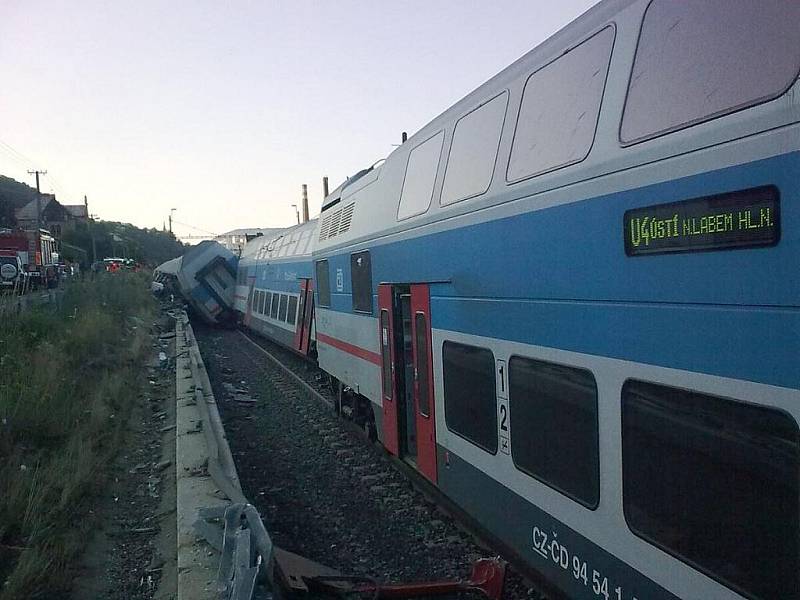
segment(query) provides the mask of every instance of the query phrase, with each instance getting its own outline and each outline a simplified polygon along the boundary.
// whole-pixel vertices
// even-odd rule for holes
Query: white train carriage
[[[608,0],[601,3],[437,117],[378,165],[347,182],[324,199],[313,255],[319,366],[369,402],[381,443],[422,472],[568,598],[619,600],[800,598],[800,347],[799,270],[800,116],[797,79],[800,68],[800,4],[795,0]]]

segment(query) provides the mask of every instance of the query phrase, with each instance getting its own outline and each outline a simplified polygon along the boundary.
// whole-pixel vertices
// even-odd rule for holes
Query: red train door
[[[432,347],[430,324],[430,310],[429,289],[427,284],[415,284],[410,287],[412,322],[411,331],[413,350],[414,374],[414,399],[417,446],[417,467],[431,482],[437,483],[437,465],[434,402]]]
[[[395,456],[399,455],[398,422],[396,384],[394,361],[393,294],[391,284],[380,284],[378,288],[379,326],[379,336],[381,352],[381,380],[383,416],[382,422],[383,434],[383,443],[387,450]]]
[[[300,279],[300,295],[294,343],[294,348],[304,355],[308,354],[310,350],[310,341],[314,302],[313,299],[313,281],[310,279]]]

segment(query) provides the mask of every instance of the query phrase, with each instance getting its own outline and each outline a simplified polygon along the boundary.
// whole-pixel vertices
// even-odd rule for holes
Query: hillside
[[[92,260],[92,232],[95,238],[97,260],[113,256],[131,258],[145,264],[155,266],[167,260],[182,255],[186,247],[170,233],[153,229],[141,229],[130,224],[107,221],[97,221],[90,224],[79,223],[63,232],[62,240],[61,257],[67,259],[87,263]],[[14,215],[14,210],[23,206],[36,198],[36,190],[25,184],[0,174],[0,228],[5,227],[14,228],[17,224]]]
[[[36,190],[25,184],[8,177],[0,175],[0,227],[12,227],[16,225],[16,221],[14,217],[14,209],[22,207],[36,197]]]
[[[130,258],[147,265],[154,266],[183,254],[186,247],[169,232],[152,229],[141,229],[130,224],[107,221],[97,221],[90,224],[80,223],[63,233],[62,257],[72,260],[92,261],[92,233],[94,233],[97,259],[101,260],[106,257],[123,257]],[[69,246],[77,247],[85,252],[85,257],[79,252],[72,250]]]

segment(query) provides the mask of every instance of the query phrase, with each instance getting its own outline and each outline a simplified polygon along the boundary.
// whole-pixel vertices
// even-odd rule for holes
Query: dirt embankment
[[[139,490],[131,487],[116,458],[127,453],[132,423],[140,430],[150,426],[147,361],[153,357],[156,305],[148,291],[146,277],[137,273],[72,282],[59,303],[35,309],[0,321],[0,516],[0,599],[69,597],[76,577],[80,577],[80,562],[88,540],[106,518],[101,504],[111,493],[121,502],[137,502]],[[131,456],[148,463],[161,452],[154,438],[143,438],[145,452]]]

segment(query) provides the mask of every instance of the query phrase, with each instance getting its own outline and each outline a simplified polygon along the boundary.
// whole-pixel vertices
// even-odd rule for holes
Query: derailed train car
[[[204,241],[190,248],[181,258],[179,264],[172,262],[161,266],[171,271],[175,269],[175,277],[178,291],[189,304],[197,315],[210,324],[217,324],[233,320],[233,310],[234,292],[238,263],[238,258],[230,251],[215,241]]]

